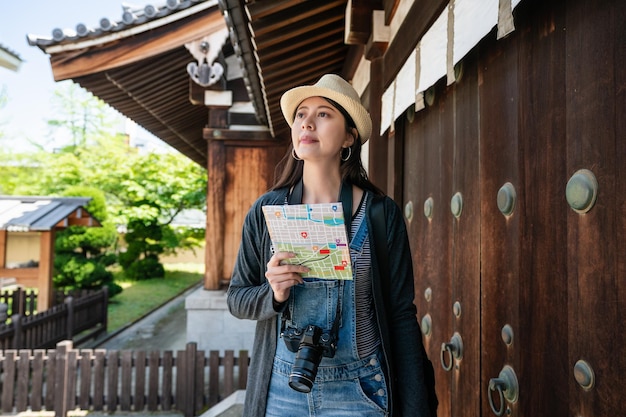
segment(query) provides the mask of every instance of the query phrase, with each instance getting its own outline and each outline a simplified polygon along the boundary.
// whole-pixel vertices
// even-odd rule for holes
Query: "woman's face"
[[[334,159],[338,161],[341,157],[342,148],[351,146],[354,142],[355,135],[346,131],[346,120],[339,110],[322,97],[311,97],[306,99],[298,106],[292,126],[292,138],[293,146],[298,157],[304,160],[315,160]]]

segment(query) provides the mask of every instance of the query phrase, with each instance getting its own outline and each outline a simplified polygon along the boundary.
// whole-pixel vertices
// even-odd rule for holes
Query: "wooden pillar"
[[[382,105],[381,106],[382,88],[382,58],[375,58],[371,60],[369,89],[370,95],[369,101],[370,105],[370,113],[372,117],[372,134],[369,143],[369,176],[372,182],[385,191],[387,184],[387,175],[388,147],[386,141],[386,137],[379,134],[380,130]]]
[[[208,144],[208,162],[207,171],[208,175],[206,232],[205,237],[205,266],[204,289],[209,290],[218,290],[224,277],[224,242],[225,220],[225,210],[224,205],[226,166],[225,146],[223,141],[219,140],[209,139]]]
[[[388,32],[385,28],[384,11],[375,9],[372,13],[372,32],[365,47],[364,54],[365,58],[370,61],[369,108],[372,119],[372,134],[369,143],[369,163],[368,174],[371,181],[385,191],[388,184],[388,154],[387,137],[380,135],[382,112],[382,97],[386,87],[384,83],[384,56],[388,46],[389,37]]]
[[[52,278],[54,259],[54,242],[55,232],[54,229],[49,231],[45,231],[41,233],[40,242],[40,249],[39,264],[37,282],[37,287],[39,291],[37,304],[39,304],[37,308],[39,312],[49,309],[52,305],[53,283]]]

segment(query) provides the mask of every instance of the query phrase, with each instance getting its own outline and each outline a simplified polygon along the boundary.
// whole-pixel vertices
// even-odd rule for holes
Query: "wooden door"
[[[450,339],[453,329],[451,282],[452,278],[451,249],[451,234],[452,222],[449,207],[452,185],[452,140],[441,140],[441,129],[446,129],[446,121],[440,118],[441,114],[440,109],[431,108],[427,111],[418,112],[411,123],[404,117],[397,125],[396,135],[404,135],[404,187],[403,202],[406,217],[416,279],[415,286],[418,317],[422,324],[423,339],[429,356],[435,369],[436,387],[440,402],[439,415],[446,416],[451,414],[451,404],[447,395],[451,390],[451,379],[442,368],[439,358],[442,342]]]
[[[560,416],[605,417],[621,415],[621,377],[626,369],[626,325],[623,319],[626,304],[626,64],[626,1],[578,1],[522,2],[515,12],[516,31],[504,40],[489,35],[463,61],[463,76],[451,86],[436,85],[433,104],[409,118],[402,118],[395,122],[404,147],[402,202],[406,210],[416,276],[416,302],[429,354],[435,365],[441,416]],[[462,341],[462,356],[454,359],[452,353],[456,342]]]
[[[577,212],[565,206],[563,217],[567,224],[567,251],[568,330],[567,368],[569,376],[569,416],[612,416],[623,415],[623,383],[626,370],[626,327],[624,319],[626,308],[626,49],[626,1],[609,1],[580,1],[568,3],[566,18],[567,30],[565,48],[567,59],[565,67],[566,99],[566,176],[562,182],[569,181],[580,170],[587,174],[591,173],[597,182],[597,198],[588,211]]]
[[[436,371],[436,386],[440,402],[439,415],[476,417],[480,412],[480,397],[475,394],[480,375],[480,208],[479,167],[477,70],[475,63],[452,90],[441,85],[429,92],[429,107],[415,115],[414,121],[403,119],[395,134],[404,136],[404,185],[403,202],[408,219],[409,235],[414,258],[416,281],[416,302],[428,353]]]
[[[451,299],[447,312],[453,320],[448,339],[442,342],[441,352],[442,366],[450,365],[450,352],[443,343],[452,343],[456,340],[462,341],[462,356],[454,361],[454,365],[448,373],[451,380],[451,393],[450,400],[452,416],[472,417],[480,415],[480,396],[476,394],[480,377],[481,325],[481,274],[480,270],[481,252],[481,211],[482,191],[480,187],[480,165],[481,145],[479,139],[479,126],[478,73],[474,53],[457,70],[458,77],[454,87],[445,98],[447,111],[452,116],[449,124],[451,128],[446,137],[453,138],[452,167],[452,186],[448,201],[449,208],[448,213],[452,222],[452,268]]]
[[[519,377],[521,363],[518,338],[523,331],[519,316],[520,266],[520,218],[523,212],[523,186],[518,167],[520,163],[517,110],[518,106],[517,49],[516,42],[504,42],[508,44],[494,53],[492,48],[502,46],[484,45],[486,52],[480,59],[479,71],[480,129],[480,184],[481,206],[480,222],[481,272],[481,376],[477,382],[481,395],[481,406],[484,416],[489,415],[489,410],[493,407],[497,410],[508,407],[508,415],[517,416],[517,398],[511,398],[509,402],[499,396],[503,388],[486,391],[490,381],[498,377],[503,369],[510,369]],[[497,202],[498,191],[509,184],[518,196],[515,200],[515,210],[506,216],[499,210]],[[488,393],[492,396],[491,406]]]

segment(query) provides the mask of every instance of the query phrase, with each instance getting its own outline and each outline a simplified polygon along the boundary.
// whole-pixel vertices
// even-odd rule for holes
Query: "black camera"
[[[304,330],[297,328],[287,328],[282,332],[282,336],[285,341],[287,348],[292,352],[296,352],[295,360],[289,378],[289,383],[290,387],[299,392],[307,393],[311,391],[317,372],[319,364],[323,356],[332,358],[335,354],[336,348],[336,337],[330,333],[321,331],[322,329],[314,325],[307,325]]]

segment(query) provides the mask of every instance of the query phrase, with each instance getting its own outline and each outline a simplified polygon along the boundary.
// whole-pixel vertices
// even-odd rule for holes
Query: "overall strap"
[[[353,195],[352,190],[352,186],[349,182],[345,181],[342,184],[339,198],[342,204],[345,225],[348,239],[350,239],[350,232],[352,213],[352,201]],[[302,204],[303,188],[303,182],[302,177],[294,186],[286,200],[287,204]],[[340,279],[338,290],[339,296],[337,302],[335,317],[331,331],[336,336],[338,331],[342,308],[342,298],[344,282]],[[286,322],[291,320],[289,308],[288,307],[282,315],[281,322],[281,333],[285,328]]]

